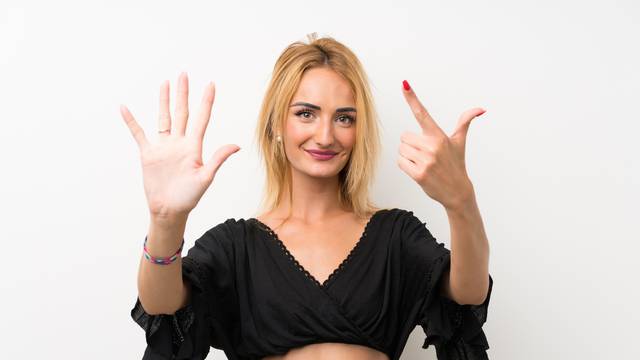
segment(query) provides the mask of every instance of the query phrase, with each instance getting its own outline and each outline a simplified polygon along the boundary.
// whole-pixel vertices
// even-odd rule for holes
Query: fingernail
[[[411,88],[407,80],[403,80],[403,86],[406,91],[409,91]]]

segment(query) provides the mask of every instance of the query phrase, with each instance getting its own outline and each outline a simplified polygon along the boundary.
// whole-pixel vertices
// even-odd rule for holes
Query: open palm
[[[217,149],[207,164],[202,162],[202,143],[210,117],[215,94],[215,87],[212,82],[207,85],[202,98],[200,112],[190,134],[185,134],[188,116],[188,78],[186,73],[181,73],[178,82],[176,107],[173,122],[169,112],[169,82],[165,80],[160,89],[159,140],[153,144],[148,141],[143,130],[138,124],[126,106],[121,105],[120,112],[139,147],[143,173],[144,188],[151,216],[186,216],[197,204],[212,182],[219,167],[231,155],[241,148],[234,144],[227,144]]]

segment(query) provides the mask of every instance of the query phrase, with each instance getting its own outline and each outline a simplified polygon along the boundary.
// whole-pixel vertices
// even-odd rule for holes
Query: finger
[[[468,131],[471,123],[474,119],[486,112],[483,108],[473,108],[462,113],[459,119],[455,130],[451,137],[451,141],[462,154],[463,161],[465,160],[466,144]]]
[[[125,122],[133,136],[140,149],[141,150],[148,145],[148,142],[145,135],[143,130],[138,124],[126,106],[120,104],[120,112]]]
[[[399,154],[413,163],[417,165],[420,165],[426,162],[425,156],[422,152],[415,148],[411,146],[404,143],[401,143],[399,147]]]
[[[209,161],[204,165],[205,171],[204,171],[208,181],[212,181],[222,163],[231,155],[236,152],[240,150],[240,147],[234,144],[229,144],[219,148],[211,157]]]
[[[178,135],[184,136],[187,120],[189,114],[188,103],[188,77],[186,72],[182,72],[179,77],[178,81],[177,94],[175,116],[174,116],[172,132],[176,133]]]
[[[460,137],[465,138],[467,134],[468,129],[472,120],[486,112],[483,108],[474,108],[464,111],[460,116],[456,125],[456,129],[452,135],[452,137]]]
[[[417,96],[406,80],[403,80],[403,94],[406,101],[409,105],[413,113],[424,133],[435,133],[439,132],[442,133],[442,131],[426,109],[419,100]]]
[[[169,106],[169,81],[165,80],[161,86],[159,100],[159,112],[158,127],[159,131],[171,129],[171,122]],[[171,132],[163,132],[159,133],[169,135]]]
[[[193,133],[194,137],[202,142],[206,131],[206,129],[210,120],[212,107],[215,97],[215,84],[211,81],[205,88],[200,107],[200,112],[199,117],[197,122],[193,128]]]
[[[397,163],[399,167],[413,179],[417,179],[417,165],[402,156],[398,156]]]
[[[400,138],[401,142],[409,145],[423,151],[427,151],[428,149],[429,148],[425,145],[427,140],[423,137],[417,134],[407,131],[406,131],[402,133]]]

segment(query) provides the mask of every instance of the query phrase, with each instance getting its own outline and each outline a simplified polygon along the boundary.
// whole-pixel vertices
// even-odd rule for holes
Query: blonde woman
[[[462,114],[456,133],[446,137],[405,80],[401,89],[423,132],[402,134],[398,165],[433,199],[445,206],[452,227],[452,252],[436,241],[423,222],[406,209],[376,207],[368,198],[380,146],[376,114],[366,75],[360,62],[350,49],[331,37],[319,38],[313,33],[306,42],[293,42],[278,58],[259,114],[256,135],[266,172],[266,183],[260,216],[243,219],[230,218],[206,231],[182,259],[181,254],[187,217],[211,183],[222,163],[240,148],[232,143],[219,148],[207,163],[202,162],[202,140],[209,121],[215,91],[212,83],[205,89],[200,112],[190,132],[186,133],[188,110],[188,78],[184,73],[179,77],[175,117],[169,118],[169,83],[162,84],[160,95],[159,140],[152,145],[125,106],[121,107],[122,115],[141,150],[144,186],[151,217],[138,276],[138,298],[130,315],[145,330],[147,346],[142,359],[205,359],[211,347],[222,349],[229,359],[320,359],[398,360],[410,333],[419,324],[427,335],[423,347],[434,344],[439,359],[487,359],[488,342],[483,332],[493,281],[488,272],[489,247],[464,161],[465,138],[471,120],[485,111],[477,107]]]

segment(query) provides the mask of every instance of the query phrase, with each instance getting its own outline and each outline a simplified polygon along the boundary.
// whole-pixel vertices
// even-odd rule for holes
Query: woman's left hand
[[[406,131],[402,134],[398,162],[399,167],[420,185],[423,190],[428,196],[442,204],[447,210],[459,208],[474,195],[473,186],[467,174],[465,162],[465,148],[467,132],[471,122],[474,118],[483,114],[485,110],[481,108],[474,108],[466,111],[460,116],[456,129],[451,137],[447,136],[430,115],[405,80],[403,84],[403,94],[422,130],[421,135]]]

